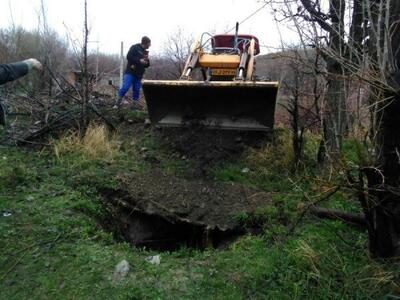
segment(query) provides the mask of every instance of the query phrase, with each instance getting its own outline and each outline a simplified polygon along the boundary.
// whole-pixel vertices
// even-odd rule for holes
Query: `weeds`
[[[75,152],[84,155],[87,159],[96,160],[100,160],[108,162],[112,162],[119,156],[121,143],[120,143],[117,135],[110,136],[110,135],[105,125],[102,125],[91,123],[82,137],[80,132],[71,132],[57,140],[53,140],[52,143],[55,155],[60,160],[66,154]]]
[[[278,129],[274,134],[273,138],[271,143],[267,143],[260,149],[249,149],[249,153],[245,160],[250,166],[258,168],[266,167],[269,169],[264,171],[268,172],[272,172],[278,169],[284,170],[288,170],[292,168],[293,162],[293,153],[289,131],[281,129]]]

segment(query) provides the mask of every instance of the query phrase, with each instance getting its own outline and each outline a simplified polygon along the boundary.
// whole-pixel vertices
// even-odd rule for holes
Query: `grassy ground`
[[[285,133],[280,133],[276,142],[259,149],[249,149],[241,159],[221,163],[208,170],[218,180],[239,182],[261,188],[274,194],[274,205],[260,209],[252,215],[238,215],[245,226],[256,223],[262,228],[262,234],[255,236],[244,236],[225,249],[207,249],[203,251],[183,248],[175,252],[157,252],[146,249],[138,249],[116,239],[100,225],[109,217],[100,200],[99,189],[118,187],[118,175],[125,172],[140,172],[152,166],[141,155],[143,147],[160,161],[159,165],[171,172],[184,172],[191,164],[190,160],[184,163],[160,148],[150,133],[130,138],[106,138],[95,128],[93,134],[98,136],[83,142],[74,134],[54,142],[53,146],[39,151],[20,148],[0,148],[0,299],[305,299],[397,299],[399,272],[397,262],[384,263],[369,259],[366,247],[366,235],[362,230],[348,226],[338,221],[325,221],[307,218],[297,226],[293,234],[286,234],[298,216],[298,205],[308,197],[315,197],[324,190],[329,190],[329,184],[317,182],[310,168],[290,177],[285,170],[290,164]],[[347,192],[337,193],[327,206],[358,210],[357,205],[349,204]],[[126,278],[117,282],[113,277],[115,267],[123,258],[129,262],[130,270]],[[161,264],[151,265],[145,257],[161,254]],[[314,146],[311,138],[307,145],[306,153],[313,156]],[[108,147],[106,151],[92,153],[92,149]]]

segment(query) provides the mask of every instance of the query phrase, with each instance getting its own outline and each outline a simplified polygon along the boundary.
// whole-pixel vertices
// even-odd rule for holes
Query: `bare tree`
[[[82,58],[82,90],[81,94],[82,98],[82,125],[85,129],[88,124],[88,117],[89,91],[89,87],[88,64],[88,41],[89,35],[87,9],[87,0],[84,0],[84,35],[83,39]]]
[[[292,134],[292,143],[294,155],[294,170],[297,170],[302,158],[304,138],[304,133],[306,129],[314,129],[320,127],[320,114],[321,96],[324,90],[324,83],[323,79],[315,73],[315,69],[320,68],[319,64],[320,56],[315,50],[311,49],[307,50],[307,54],[295,47],[281,53],[282,61],[279,68],[285,72],[282,75],[282,86],[280,90],[280,104],[288,112],[290,120],[290,127]],[[310,59],[307,65],[304,61]]]
[[[164,57],[170,64],[174,66],[173,73],[172,74],[175,78],[179,78],[181,76],[186,60],[190,53],[190,48],[193,43],[194,39],[192,36],[187,36],[181,28],[178,28],[177,31],[168,36],[166,41],[164,45],[164,49],[163,51]]]

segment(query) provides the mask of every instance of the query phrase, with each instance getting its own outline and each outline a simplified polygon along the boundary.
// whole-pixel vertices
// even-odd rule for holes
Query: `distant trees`
[[[183,71],[186,60],[190,53],[191,46],[195,40],[192,36],[186,35],[182,28],[178,28],[176,31],[170,34],[164,44],[163,54],[163,58],[173,66],[173,70],[170,70],[172,76],[176,78],[176,79],[180,77]]]
[[[178,28],[175,32],[173,32],[166,37],[162,51],[160,55],[155,56],[151,56],[151,67],[146,72],[145,77],[149,79],[170,80],[177,79],[181,76],[186,60],[189,55],[191,46],[194,40],[192,36],[185,34],[182,28]]]
[[[119,56],[115,54],[111,54],[99,53],[92,52],[88,54],[88,69],[89,73],[94,74],[98,71],[99,80],[106,75],[113,75],[117,76],[119,73],[119,67],[120,61]]]
[[[151,63],[151,67],[146,70],[145,77],[146,79],[163,80],[173,80],[178,78],[176,65],[173,63],[163,55],[164,56],[151,56],[150,59]]]

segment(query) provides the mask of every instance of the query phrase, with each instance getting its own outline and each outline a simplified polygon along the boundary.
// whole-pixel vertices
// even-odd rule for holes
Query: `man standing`
[[[133,101],[138,101],[139,99],[141,84],[141,80],[145,72],[145,69],[150,66],[147,49],[151,46],[151,40],[147,36],[143,36],[140,43],[133,45],[129,50],[127,56],[127,65],[125,73],[123,78],[123,82],[122,86],[119,91],[117,100],[114,106],[115,109],[120,107],[123,97],[132,86],[133,94]]]
[[[44,68],[38,60],[31,58],[26,60],[18,62],[7,64],[0,64],[0,85],[1,85],[7,82],[13,81],[28,74],[32,69],[36,69],[40,71]],[[6,110],[4,106],[0,100],[0,125],[5,125],[6,121]]]

